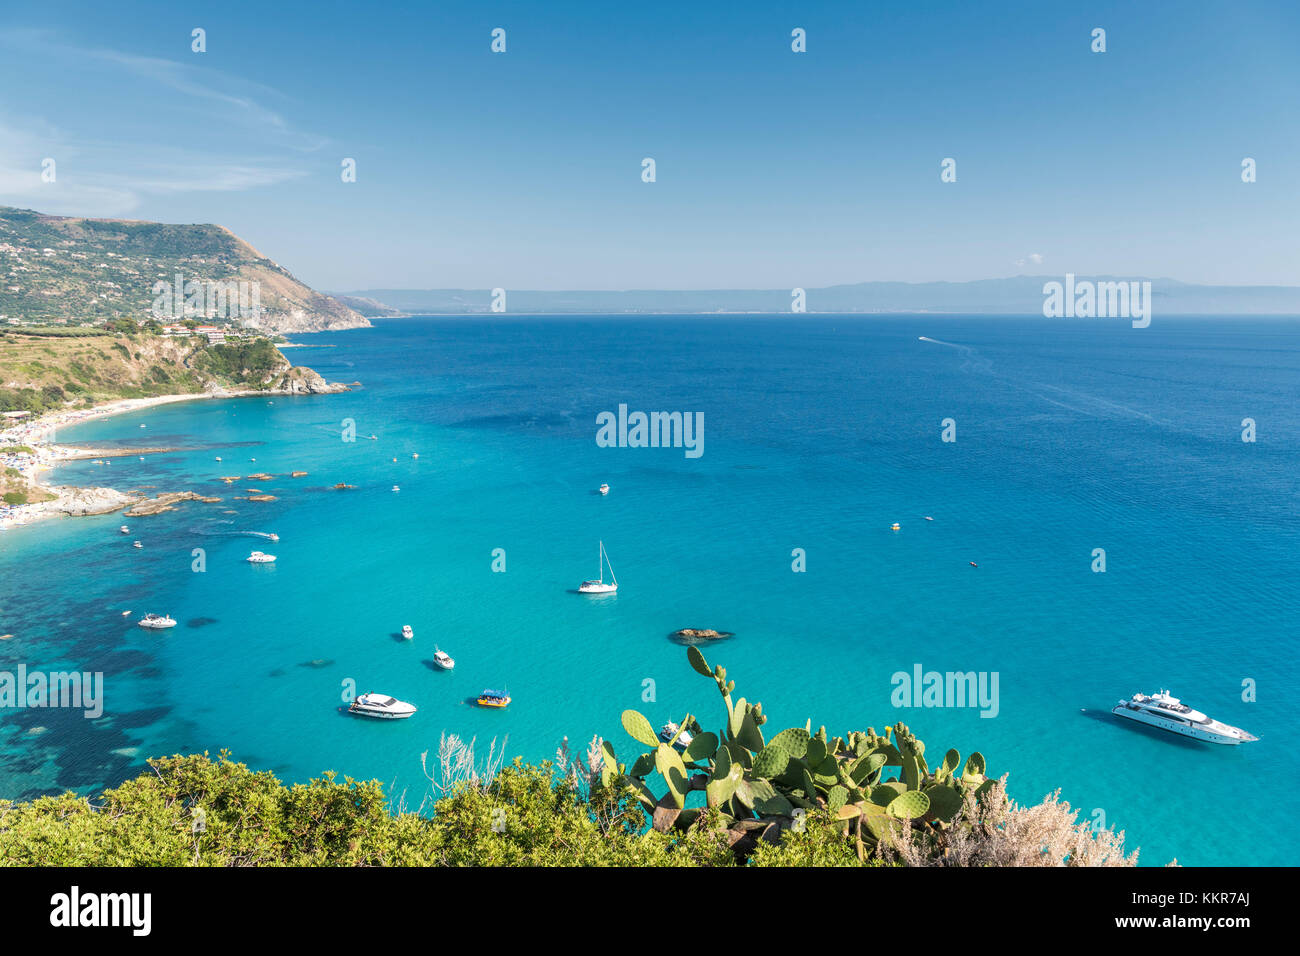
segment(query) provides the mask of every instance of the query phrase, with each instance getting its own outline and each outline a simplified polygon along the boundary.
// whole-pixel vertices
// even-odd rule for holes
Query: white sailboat
[[[578,592],[588,594],[605,594],[617,592],[618,584],[606,552],[602,540],[599,544],[600,576],[597,580],[584,581],[579,587]],[[607,564],[611,574],[611,583],[603,582],[603,573]]]

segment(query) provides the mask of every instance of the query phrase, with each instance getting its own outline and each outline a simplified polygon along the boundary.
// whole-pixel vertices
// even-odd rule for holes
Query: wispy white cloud
[[[282,108],[287,99],[271,88],[201,66],[114,50],[68,44],[46,30],[0,30],[0,76],[21,74],[37,62],[46,70],[65,67],[79,77],[96,74],[114,89],[135,80],[157,114],[142,115],[137,103],[124,103],[122,116],[113,118],[122,135],[107,139],[91,130],[99,116],[88,117],[76,109],[59,110],[56,123],[45,117],[0,112],[0,204],[28,205],[54,213],[115,216],[129,213],[149,197],[201,192],[229,192],[259,188],[306,176],[302,155],[321,149],[329,139],[296,129],[279,108],[266,105],[269,100]],[[41,163],[47,157],[57,162],[55,182],[43,181]],[[163,118],[177,115],[190,117],[185,137],[176,137],[176,125]]]

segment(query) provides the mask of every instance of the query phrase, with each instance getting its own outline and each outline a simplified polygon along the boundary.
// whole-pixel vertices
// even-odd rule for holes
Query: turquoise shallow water
[[[1300,321],[1163,320],[1142,331],[1106,322],[905,317],[436,318],[380,322],[374,330],[305,337],[293,360],[365,388],[346,395],[183,403],[75,427],[61,440],[186,446],[191,452],[64,466],[55,480],[214,493],[226,500],[132,521],[130,538],[117,534],[120,516],[52,522],[0,535],[0,634],[0,668],[103,670],[107,715],[95,721],[61,710],[7,711],[0,722],[0,795],[94,789],[139,772],[145,755],[229,747],[239,759],[299,781],[328,770],[382,780],[417,805],[425,790],[418,756],[446,733],[508,740],[507,751],[536,761],[599,733],[632,754],[617,715],[634,706],[658,723],[692,709],[708,727],[721,723],[721,702],[666,635],[680,626],[716,627],[737,635],[705,650],[780,727],[813,721],[835,732],[904,720],[934,749],[981,750],[1022,801],[1060,787],[1069,803],[1124,829],[1146,864],[1292,863],[1300,836],[1273,820],[1298,781],[1288,746],[1294,727],[1300,558]],[[1250,747],[1210,747],[1120,721],[1107,712],[1117,698],[1163,685],[1207,713],[1262,737]],[[629,408],[703,412],[705,453],[596,446],[596,413]],[[998,672],[1000,710],[892,707],[891,674],[924,670]],[[415,718],[390,724],[339,713],[346,680],[417,703]],[[596,570],[597,539],[604,539],[622,587],[616,597],[589,599],[572,591]],[[122,622],[121,610],[170,612],[181,625],[156,635]],[[503,685],[515,696],[507,712],[477,709],[468,700],[483,687]],[[309,476],[226,486],[218,476],[297,469]],[[458,659],[454,673],[432,669],[434,643]],[[253,547],[279,555],[272,568],[242,562]],[[267,504],[235,499],[251,486],[279,496]],[[1240,421],[1257,420],[1259,442],[1240,441]],[[940,421],[957,420],[957,442],[940,442]],[[806,549],[807,573],[791,572],[791,549]],[[1107,550],[1106,574],[1089,570],[1096,547]],[[491,572],[493,548],[506,549],[506,573]],[[1242,701],[1242,681],[1258,682],[1258,702]],[[207,571],[192,571],[193,549],[204,548]],[[345,418],[355,421],[357,442],[342,441]],[[278,532],[273,546],[241,531]]]

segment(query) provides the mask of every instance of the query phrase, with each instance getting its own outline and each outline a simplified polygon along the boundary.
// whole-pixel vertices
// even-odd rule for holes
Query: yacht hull
[[[1172,719],[1163,717],[1140,710],[1135,710],[1123,705],[1118,705],[1112,708],[1112,713],[1144,724],[1184,736],[1212,743],[1235,746],[1243,742],[1242,738],[1227,736],[1184,724]],[[1250,736],[1250,740],[1256,739]]]
[[[349,708],[349,712],[355,715],[381,719],[403,719],[411,717],[415,711],[393,712],[367,709],[363,708]]]

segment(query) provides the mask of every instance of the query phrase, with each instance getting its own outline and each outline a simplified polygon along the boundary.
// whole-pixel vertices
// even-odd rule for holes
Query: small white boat
[[[253,551],[248,558],[244,559],[249,563],[260,564],[265,564],[274,563],[277,559],[275,555],[269,554],[259,551]]]
[[[143,547],[142,543],[138,540],[134,541],[132,547],[138,549],[142,549]]]
[[[1259,739],[1241,729],[1217,721],[1183,703],[1162,688],[1156,695],[1134,694],[1130,700],[1120,700],[1112,710],[1113,714],[1135,720],[1151,726],[1209,742],[1230,745],[1256,741]]]
[[[683,750],[692,742],[693,737],[689,732],[682,730],[676,722],[669,721],[659,730],[659,738],[666,743],[672,742],[675,735],[676,737],[675,747]]]
[[[602,483],[599,487],[599,493],[602,495],[607,495],[609,491],[609,485],[606,483]]]
[[[396,485],[392,486],[392,492],[400,492],[400,487]]]
[[[358,696],[350,705],[348,709],[350,713],[384,719],[398,719],[409,718],[418,709],[413,705],[384,694],[370,693],[365,693]]]
[[[368,436],[368,440],[377,440],[377,436],[373,434],[372,434]]]
[[[122,616],[125,617],[129,616],[132,612],[129,610],[127,610],[122,612]]]
[[[150,613],[144,616],[137,622],[139,626],[151,629],[165,629],[175,627],[177,622],[169,616]]]
[[[417,459],[419,458],[419,454],[417,453],[413,453],[412,456],[413,459]]]
[[[443,669],[450,670],[454,668],[455,664],[454,659],[439,649],[435,646],[434,658],[435,664]]]
[[[401,632],[403,638],[409,640],[414,638],[413,628],[409,625],[403,625]]]
[[[127,525],[123,525],[119,527],[119,532],[124,535],[129,534],[129,529]]]
[[[279,535],[271,532],[268,536],[269,540],[277,543],[280,539]]]
[[[218,456],[216,458],[215,456],[215,461],[219,462],[223,461],[222,457]]]
[[[140,424],[139,427],[141,428],[145,428],[148,427],[144,424]]]
[[[618,586],[612,567],[612,563],[609,563],[602,540],[599,544],[600,574],[599,579],[584,581],[579,587],[579,592],[586,594],[603,594],[616,593]],[[603,582],[603,573],[607,563],[611,574],[611,583]]]

